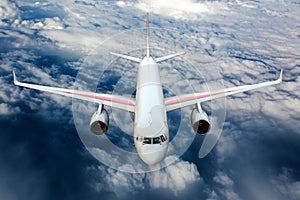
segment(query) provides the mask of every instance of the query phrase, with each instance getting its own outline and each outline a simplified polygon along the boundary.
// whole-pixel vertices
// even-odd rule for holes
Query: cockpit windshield
[[[161,144],[167,141],[167,137],[164,135],[162,135],[158,137],[146,137],[140,136],[135,139],[137,140],[144,144]]]
[[[160,141],[160,137],[156,137],[154,138],[153,139],[153,144],[158,144],[162,141]]]
[[[149,137],[144,137],[143,140],[143,144],[151,144],[151,138]]]

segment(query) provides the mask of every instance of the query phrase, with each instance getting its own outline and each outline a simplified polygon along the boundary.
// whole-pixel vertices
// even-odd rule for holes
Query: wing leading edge
[[[282,76],[283,70],[281,69],[280,75],[278,79],[273,81],[269,81],[261,83],[251,85],[247,85],[235,87],[208,92],[198,93],[194,93],[190,94],[171,97],[165,99],[166,111],[170,111],[182,108],[188,106],[207,101],[227,96],[252,90],[281,83],[282,81]]]
[[[33,89],[51,93],[70,97],[82,100],[101,104],[115,108],[131,112],[134,112],[135,108],[135,101],[134,99],[116,95],[104,94],[88,92],[69,89],[60,88],[45,86],[39,85],[20,82],[17,80],[15,72],[13,70],[14,83],[15,85]]]

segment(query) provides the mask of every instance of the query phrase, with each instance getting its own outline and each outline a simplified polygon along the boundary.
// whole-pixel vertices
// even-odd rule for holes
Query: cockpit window
[[[135,139],[142,143],[145,144],[160,144],[165,142],[166,140],[167,142],[167,137],[164,135],[160,135],[162,136],[152,138],[150,137],[146,137],[140,136]]]
[[[161,135],[160,138],[162,142],[165,142],[166,141],[166,137],[163,135]]]
[[[157,137],[153,138],[153,144],[159,144],[160,142],[160,137]]]
[[[144,137],[143,139],[143,143],[146,144],[151,144],[151,139],[153,138],[148,137]]]

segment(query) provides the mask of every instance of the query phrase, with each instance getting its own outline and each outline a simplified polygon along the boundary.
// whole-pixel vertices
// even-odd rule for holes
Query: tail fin
[[[146,56],[148,59],[150,55],[149,38],[150,33],[149,28],[149,14],[147,11],[146,16]],[[158,58],[155,59],[156,62],[160,62],[165,61],[172,58],[185,54],[185,52],[179,52],[181,53],[177,53],[165,56]]]
[[[149,58],[150,56],[149,38],[150,33],[149,28],[149,14],[147,11],[146,16],[146,58]],[[178,56],[185,54],[185,52],[180,52],[178,53],[172,54],[165,56],[153,59],[158,63],[159,62],[165,61]],[[142,59],[130,56],[117,53],[111,52],[109,53],[116,56],[117,56],[121,58],[126,59],[131,61],[140,63],[142,60]]]
[[[150,33],[149,30],[149,15],[147,12],[146,17],[146,57],[149,58],[150,56],[149,38]],[[142,59],[126,55],[116,53],[112,52],[109,53],[116,56],[117,56],[121,58],[126,59],[131,61],[140,63],[142,60]]]
[[[150,32],[149,31],[149,14],[147,11],[146,18],[146,57],[149,58],[150,54],[149,39]]]

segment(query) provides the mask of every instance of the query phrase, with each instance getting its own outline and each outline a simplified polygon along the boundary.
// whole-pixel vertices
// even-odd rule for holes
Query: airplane
[[[107,111],[103,106],[109,106],[113,108],[122,110],[134,113],[134,143],[137,151],[141,159],[148,165],[152,166],[162,161],[166,154],[170,140],[168,123],[167,122],[167,112],[194,105],[190,118],[192,128],[196,134],[204,135],[208,133],[210,129],[210,124],[207,113],[203,111],[200,103],[223,97],[281,83],[282,79],[283,70],[281,69],[279,78],[276,80],[263,82],[256,84],[240,86],[208,92],[192,93],[164,98],[158,63],[162,62],[181,55],[185,54],[185,52],[181,52],[157,58],[151,56],[149,42],[149,18],[147,12],[146,17],[146,55],[142,58],[138,58],[127,55],[111,52],[112,55],[138,63],[138,68],[136,90],[135,98],[130,98],[116,95],[96,93],[69,89],[45,86],[21,82],[18,81],[14,70],[13,72],[14,84],[18,86],[66,96],[99,104],[98,108],[92,116],[90,123],[90,131],[96,135],[103,135],[108,131],[109,123],[109,116]]]

